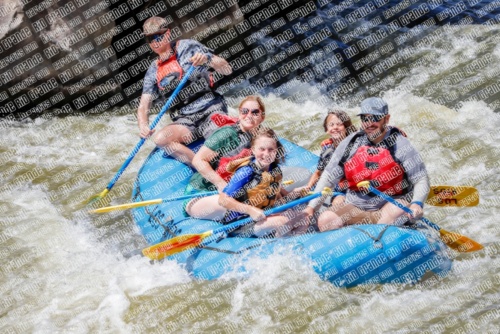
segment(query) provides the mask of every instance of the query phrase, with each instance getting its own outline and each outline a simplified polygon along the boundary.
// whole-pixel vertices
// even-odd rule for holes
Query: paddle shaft
[[[151,246],[147,248],[143,249],[142,253],[151,259],[156,260],[160,260],[167,256],[185,251],[194,247],[202,247],[213,242],[226,237],[228,233],[240,227],[253,223],[253,219],[250,217],[235,222],[226,226],[217,229],[204,232],[200,234],[190,234],[178,236],[173,238]],[[325,193],[326,192],[318,192],[271,209],[265,210],[264,213],[266,216],[286,210],[300,204],[305,203]]]
[[[191,194],[186,195],[173,198],[170,198],[162,199],[162,203],[164,203],[172,201],[182,200],[201,197],[206,197],[214,195],[218,195],[220,193],[217,191],[212,191],[210,192],[206,192]],[[339,195],[344,195],[344,194],[339,192],[335,192],[332,194],[336,196]]]
[[[394,205],[401,209],[407,213],[413,215],[413,211],[388,195],[378,190],[371,185],[369,185],[368,190],[373,193]],[[421,220],[430,226],[438,231],[442,229],[441,228],[424,217],[422,217]]]
[[[209,196],[218,194],[217,190],[210,192],[206,192],[187,195],[176,197],[175,198],[157,199],[149,200],[145,201],[128,203],[114,206],[99,208],[90,212],[95,213],[104,213],[112,211],[129,209],[152,205],[156,205],[173,201]]]
[[[212,191],[210,192],[206,192],[191,194],[177,197],[173,198],[168,198],[162,199],[162,203],[165,203],[173,201],[189,199],[194,198],[205,197],[215,195],[219,194],[218,193],[218,191]]]
[[[268,209],[264,211],[265,216],[267,216],[287,210],[301,204],[306,203],[322,195],[322,192],[318,192],[307,196],[290,202],[277,207]],[[226,226],[216,229],[212,231],[212,235],[226,234],[239,228],[254,222],[253,218],[249,217],[235,222]],[[202,245],[212,242],[213,241],[203,242]]]
[[[154,129],[160,120],[163,116],[169,109],[172,103],[191,75],[195,68],[192,64],[191,66],[184,76],[183,78],[166,103],[160,112],[153,121],[150,126],[150,130]],[[119,170],[115,175],[106,188],[109,192],[111,189],[138,152],[146,140],[146,138],[141,138],[135,147],[131,152]]]

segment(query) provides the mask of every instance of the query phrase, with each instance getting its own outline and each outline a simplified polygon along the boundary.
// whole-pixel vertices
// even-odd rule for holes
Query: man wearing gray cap
[[[160,102],[164,103],[177,86],[191,65],[198,66],[189,79],[184,88],[178,95],[174,102],[170,115],[173,122],[157,132],[153,139],[156,145],[163,148],[177,159],[191,165],[194,154],[186,145],[199,138],[206,138],[217,128],[210,118],[215,113],[227,114],[226,104],[222,95],[216,92],[213,83],[212,70],[227,76],[233,72],[226,60],[214,54],[212,50],[194,40],[180,40],[173,42],[171,37],[172,32],[167,21],[160,17],[151,17],[144,22],[143,33],[150,47],[158,56],[151,64],[144,78],[142,94],[137,115],[141,138],[147,138],[155,132],[149,129],[148,113],[155,98],[161,97]]]
[[[357,187],[358,183],[362,181],[370,181],[373,187],[393,197],[398,201],[409,207],[414,213],[413,218],[420,218],[423,214],[423,204],[427,197],[430,187],[428,176],[425,166],[419,154],[410,143],[403,132],[396,128],[388,125],[390,117],[387,104],[382,98],[373,97],[362,100],[360,116],[362,124],[362,130],[350,135],[339,144],[318,183],[315,189],[332,188],[338,185],[342,190],[347,189],[345,206],[335,211],[332,209],[324,211],[318,218],[318,228],[322,231],[336,229],[349,224],[376,223],[391,224],[400,216],[404,214],[402,210],[382,199]],[[311,216],[321,203],[321,198],[310,202],[308,206],[304,211]]]

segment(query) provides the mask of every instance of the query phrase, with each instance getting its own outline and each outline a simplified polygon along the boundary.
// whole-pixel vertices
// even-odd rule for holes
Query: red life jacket
[[[236,150],[231,151],[231,153],[235,153],[235,151],[240,150],[240,152],[234,155],[226,156],[220,158],[219,163],[216,169],[217,174],[223,178],[227,182],[229,181],[234,172],[227,169],[228,165],[235,161],[251,156],[251,150],[248,148],[241,148],[241,146]],[[213,114],[211,117],[212,122],[214,122],[218,127],[222,127],[228,125],[236,126],[238,118],[222,114]],[[242,146],[248,147],[249,143],[246,143]],[[241,131],[238,126],[237,130]]]
[[[220,94],[215,91],[214,86],[213,76],[211,72],[200,72],[195,70],[195,71],[188,81],[186,85],[181,91],[175,100],[178,101],[176,105],[179,109],[200,98],[210,93],[214,96],[220,96]],[[160,92],[168,93],[177,87],[184,74],[183,70],[177,59],[177,47],[179,42],[170,44],[174,54],[168,59],[164,61],[157,60],[157,67],[156,80],[157,86]]]
[[[232,125],[237,123],[238,119],[237,117],[233,117],[223,114],[216,114],[218,113],[211,115],[211,120],[219,127],[221,127],[227,125]]]
[[[237,162],[247,157],[251,156],[250,141],[250,136],[240,136],[240,142],[241,141],[239,146],[230,151],[224,152],[224,156],[220,157],[217,163],[212,163],[212,166],[219,176],[221,176],[227,183],[234,173],[234,171],[227,168],[233,163],[231,162]],[[232,117],[221,114],[215,114],[211,116],[211,120],[220,127],[226,126],[230,126],[234,128],[239,135],[241,135],[243,132],[237,122],[237,118]]]
[[[394,143],[391,145],[384,140],[379,145],[363,145],[358,148],[353,156],[346,161],[341,161],[344,168],[345,179],[340,187],[346,187],[354,191],[363,191],[357,187],[357,183],[364,181],[370,181],[375,188],[390,195],[401,195],[408,192],[410,183],[400,162],[396,160],[394,151],[395,147]],[[389,136],[405,135],[402,131],[394,127],[389,130]],[[355,141],[355,139],[363,135],[361,131],[360,133],[352,138],[348,146]]]
[[[223,157],[219,160],[219,164],[216,170],[217,174],[223,178],[228,183],[234,173],[234,170],[227,167],[232,167],[236,163],[238,163],[248,158],[252,153],[250,148],[244,148],[241,152],[236,155],[227,157]]]
[[[333,140],[332,138],[328,138],[328,139],[323,140],[320,145],[323,149],[323,147],[333,145]]]
[[[161,91],[165,90],[168,86],[162,86],[162,80],[168,77],[171,83],[174,80],[181,80],[183,75],[183,70],[181,66],[177,60],[177,44],[172,43],[171,47],[174,52],[170,58],[164,61],[157,59],[157,67],[156,80],[158,88]]]

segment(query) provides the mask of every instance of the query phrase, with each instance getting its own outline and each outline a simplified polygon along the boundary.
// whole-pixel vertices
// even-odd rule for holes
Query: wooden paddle
[[[427,199],[426,204],[437,206],[476,206],[479,202],[479,195],[477,189],[473,187],[461,186],[431,186],[428,199]],[[155,199],[144,201],[127,203],[119,205],[105,207],[90,211],[93,213],[104,213],[112,211],[121,210],[163,203],[180,200],[214,195],[219,193],[216,191],[208,192],[177,197],[161,199]],[[293,180],[283,181],[283,185],[288,185],[293,183]]]
[[[100,200],[106,196],[123,173],[144,143],[146,140],[146,138],[141,138],[139,142],[131,152],[119,170],[112,179],[104,190],[100,193],[96,195],[90,197],[86,202],[87,205]],[[160,112],[151,124],[150,126],[150,130],[154,129],[162,117],[168,110],[176,97],[180,91],[186,83],[193,71],[195,70],[195,66],[191,65],[191,66],[168,100],[165,104]]]
[[[432,222],[424,217],[420,219],[425,223],[439,232],[441,238],[445,244],[451,248],[460,252],[471,252],[478,251],[484,248],[482,245],[471,239],[465,236],[459,234],[455,232],[450,232],[445,230],[441,228],[436,224]],[[413,216],[412,210],[402,204],[398,202],[388,195],[378,190],[372,186],[369,181],[362,181],[356,185],[360,188],[364,188],[403,210]]]
[[[479,203],[479,194],[476,188],[468,186],[453,186],[444,185],[440,186],[431,186],[428,198],[427,197],[426,204],[437,206],[451,206],[466,207],[477,206]]]
[[[227,234],[243,226],[253,223],[253,220],[251,217],[245,218],[223,227],[198,234],[188,234],[175,237],[144,249],[143,249],[142,253],[149,258],[153,260],[160,260],[167,256],[168,256],[196,247],[203,247],[202,243],[207,244],[221,238],[227,237]],[[265,210],[264,213],[266,216],[287,210],[301,204],[309,202],[311,200],[320,196],[328,196],[332,191],[326,188],[323,192],[318,192],[271,209]],[[202,242],[206,239],[214,235],[215,237]]]
[[[218,194],[218,191],[212,191],[210,192],[204,192],[187,195],[170,198],[160,199],[156,199],[138,202],[134,202],[118,205],[100,208],[91,211],[89,212],[96,213],[104,213],[112,211],[121,210],[145,206],[158,204],[165,203],[173,201],[189,199],[193,198],[204,197]]]
[[[147,200],[148,201],[134,202],[128,203],[100,208],[90,211],[92,213],[104,213],[112,211],[121,210],[145,206],[158,204],[181,200],[189,199],[193,198],[204,197],[218,194],[218,191],[213,191],[209,192],[204,192],[175,197],[170,198]],[[293,179],[292,180],[284,181],[281,183],[286,186],[294,183]]]

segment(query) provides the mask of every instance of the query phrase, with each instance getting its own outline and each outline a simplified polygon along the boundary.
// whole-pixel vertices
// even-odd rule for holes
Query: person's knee
[[[334,212],[324,211],[318,218],[318,224],[321,223],[323,224],[324,223],[327,221],[332,220],[330,219],[336,215],[332,213]]]
[[[193,142],[194,141],[196,137],[193,133],[189,132],[190,133],[186,133],[181,136],[180,141],[185,144],[189,144]]]
[[[161,147],[185,144],[188,144],[194,141],[195,137],[192,132],[188,131],[190,130],[176,125],[170,125],[161,130],[154,138],[154,141],[156,145]]]
[[[186,212],[192,217],[201,219],[208,218],[214,220],[221,220],[224,216],[226,212],[225,210],[209,205],[202,201],[198,201],[191,206],[186,208]]]
[[[331,212],[323,212],[318,219],[318,229],[322,232],[326,231],[340,228],[342,225],[342,223],[337,215]]]
[[[339,227],[336,221],[318,221],[318,228],[320,232],[323,232],[331,230],[338,229]]]
[[[160,131],[154,136],[153,140],[156,145],[161,147],[172,143],[174,138],[175,134],[174,130],[168,127],[166,127]]]

